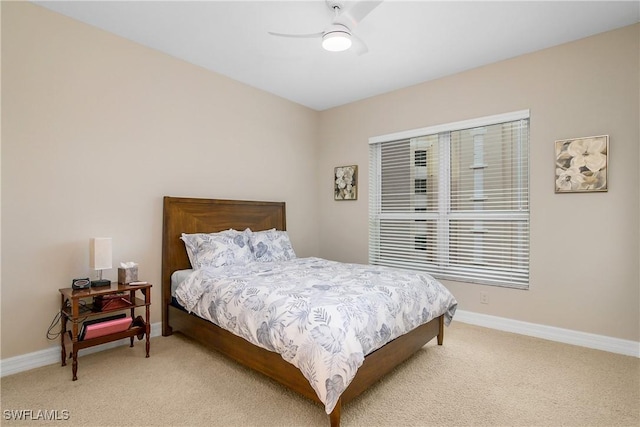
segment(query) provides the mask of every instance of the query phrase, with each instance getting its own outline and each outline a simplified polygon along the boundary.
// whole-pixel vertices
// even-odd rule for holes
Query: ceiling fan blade
[[[271,32],[268,32],[270,35],[282,37],[295,38],[317,38],[322,37],[324,33],[323,32],[308,34],[287,34]]]
[[[352,30],[373,10],[382,3],[382,0],[370,1],[366,0],[356,2],[353,6],[339,14],[333,23],[338,23],[344,25]]]
[[[352,50],[359,56],[367,53],[368,52],[368,48],[365,42],[360,38],[352,34],[351,39],[352,37]]]

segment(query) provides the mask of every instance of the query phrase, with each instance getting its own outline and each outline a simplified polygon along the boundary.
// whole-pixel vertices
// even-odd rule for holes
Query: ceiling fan
[[[334,17],[330,24],[323,31],[309,34],[287,34],[272,32],[268,33],[275,36],[294,38],[322,38],[322,46],[325,50],[337,52],[347,50],[353,46],[354,50],[358,55],[362,55],[368,51],[368,47],[362,39],[353,34],[353,31],[366,16],[380,4],[383,0],[373,1],[364,0],[356,2],[350,7],[345,10],[345,1],[337,0],[325,0],[327,5],[334,12]]]

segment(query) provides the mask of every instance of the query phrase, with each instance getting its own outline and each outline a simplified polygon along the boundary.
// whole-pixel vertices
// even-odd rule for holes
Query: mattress
[[[171,278],[171,296],[175,298],[175,292],[177,288],[183,281],[187,279],[187,277],[195,271],[194,269],[186,269],[184,270],[178,270],[172,273]]]

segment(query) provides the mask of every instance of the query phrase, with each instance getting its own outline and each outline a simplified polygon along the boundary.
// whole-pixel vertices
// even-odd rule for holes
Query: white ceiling
[[[271,36],[268,31],[286,33],[313,33],[322,31],[331,22],[333,14],[323,0],[301,1],[236,1],[53,1],[35,2],[42,6],[152,48],[316,110],[322,110],[574,40],[640,22],[640,1],[414,1],[386,0],[376,8],[359,24],[354,33],[366,42],[370,52],[360,56],[351,51],[333,53],[322,50],[319,39],[296,39]],[[354,2],[347,2],[345,8],[351,7]]]

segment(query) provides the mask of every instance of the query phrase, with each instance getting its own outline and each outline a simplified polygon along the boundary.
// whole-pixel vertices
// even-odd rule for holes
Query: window
[[[370,138],[370,153],[369,262],[374,265],[381,265],[426,271],[439,278],[528,289],[529,275],[529,111],[512,113]]]

